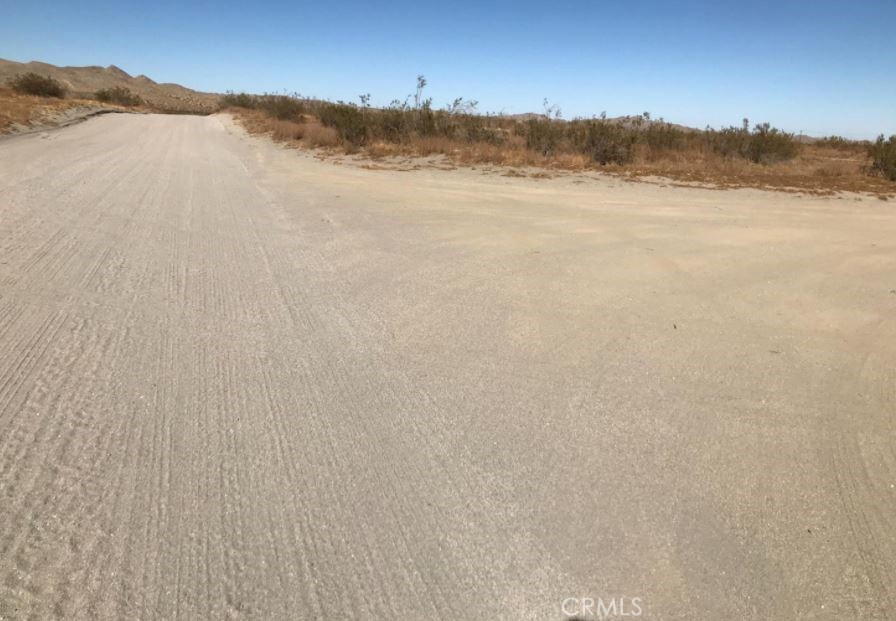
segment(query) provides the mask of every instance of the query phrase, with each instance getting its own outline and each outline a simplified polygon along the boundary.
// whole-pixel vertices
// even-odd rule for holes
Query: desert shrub
[[[527,148],[543,156],[558,156],[562,154],[582,154],[599,165],[628,163],[634,158],[634,147],[637,142],[651,140],[658,148],[664,142],[653,137],[648,138],[642,126],[627,127],[622,123],[601,119],[563,121],[555,119],[537,118],[516,126],[516,134],[523,137]],[[671,143],[671,139],[667,138],[664,143]],[[498,131],[496,135],[502,138],[502,133]]]
[[[303,138],[306,126],[304,124],[293,121],[287,120],[272,119],[270,122],[273,137],[278,140],[298,140]]]
[[[484,143],[497,146],[505,144],[507,140],[508,134],[503,128],[490,123],[489,119],[480,115],[466,114],[462,115],[452,115],[451,119],[454,125],[454,132],[444,134],[448,137],[461,139],[471,143]]]
[[[257,97],[255,108],[262,110],[270,116],[282,120],[298,119],[300,115],[306,112],[307,108],[306,103],[296,95],[278,95],[266,94]]]
[[[445,131],[448,126],[445,124],[443,119],[438,119],[444,122],[437,122],[437,113],[432,110],[428,101],[423,107],[415,111],[414,118],[414,123],[417,134],[421,136],[434,136]]]
[[[113,87],[99,90],[94,93],[94,98],[99,101],[118,104],[126,106],[136,106],[142,103],[141,98],[125,87]]]
[[[60,82],[48,76],[43,76],[30,72],[12,77],[8,81],[8,85],[17,93],[40,96],[61,98],[65,96],[66,89]]]
[[[564,122],[547,118],[529,119],[524,125],[519,125],[517,129],[525,138],[527,147],[543,156],[549,156],[555,154],[560,148],[564,138]]]
[[[274,94],[254,95],[243,93],[234,93],[230,92],[222,96],[219,101],[219,108],[236,107],[261,110],[271,117],[280,120],[295,120],[308,111],[308,103],[296,94],[288,95],[278,95]]]
[[[303,135],[302,139],[305,144],[312,147],[337,147],[340,143],[340,137],[338,132],[333,128],[324,126],[315,122],[311,122],[304,126]]]
[[[377,136],[385,141],[396,143],[404,143],[409,140],[413,130],[413,124],[411,116],[411,110],[406,103],[394,99],[390,106],[371,117]]]
[[[886,141],[883,135],[880,135],[875,143],[869,147],[869,154],[872,160],[871,167],[871,171],[884,177],[892,181],[896,181],[896,135],[892,135]]]
[[[866,142],[855,141],[844,138],[840,136],[833,135],[819,139],[813,143],[814,146],[830,148],[845,151],[853,151],[858,148],[861,149]]]
[[[430,111],[431,115],[432,126],[427,128],[427,132],[419,132],[423,135],[452,139],[459,138],[463,138],[466,115],[460,114],[451,114],[443,110],[437,111]]]
[[[457,98],[443,109],[433,109],[431,99],[421,96],[427,81],[418,75],[416,95],[402,100],[395,99],[386,109],[370,108],[370,95],[360,95],[361,106],[345,103],[303,99],[296,95],[257,95],[228,93],[219,99],[219,108],[236,107],[259,110],[272,119],[286,121],[314,122],[314,116],[320,123],[319,128],[314,131],[322,143],[329,144],[335,135],[346,145],[357,147],[369,145],[374,142],[401,144],[408,144],[421,138],[446,138],[473,143],[501,144],[507,135],[498,122],[492,126],[486,116],[475,114],[476,102]],[[290,134],[300,130],[283,126],[281,131]]]
[[[704,137],[712,150],[725,157],[736,157],[748,159],[749,151],[749,125],[747,120],[745,119],[742,127],[738,128],[733,126],[717,130],[707,128]]]
[[[710,130],[706,132],[705,137],[714,151],[726,157],[739,157],[760,164],[771,164],[790,159],[796,156],[799,150],[799,144],[793,135],[771,127],[769,123],[758,124],[750,132],[748,122],[745,118],[742,128],[731,127],[720,130]]]
[[[639,138],[640,141],[648,146],[652,150],[677,150],[686,148],[688,143],[688,133],[667,123],[661,121],[659,122],[651,123],[642,129]]]
[[[153,108],[155,112],[163,114],[178,115],[188,115],[205,116],[210,114],[214,111],[204,106],[184,102],[175,104],[154,104]]]
[[[219,108],[238,107],[250,109],[255,109],[257,106],[257,96],[244,93],[237,93],[229,92],[220,97]]]
[[[343,141],[354,146],[363,146],[367,141],[369,136],[368,127],[369,123],[365,118],[365,113],[354,105],[325,103],[319,106],[316,111],[317,116],[323,125],[335,129]]]
[[[748,159],[756,163],[769,164],[791,159],[796,156],[799,150],[799,144],[793,135],[781,131],[776,128],[771,127],[769,123],[763,123],[756,126],[750,136],[748,155]]]
[[[600,165],[613,164],[622,164],[630,162],[634,155],[634,147],[639,137],[638,130],[627,128],[621,124],[601,119],[584,121],[573,121],[569,126],[571,141],[577,151],[587,156],[592,160]]]

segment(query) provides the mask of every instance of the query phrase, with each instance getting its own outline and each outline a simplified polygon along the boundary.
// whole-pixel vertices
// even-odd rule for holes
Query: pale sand
[[[873,200],[807,198],[749,190],[720,192],[567,177],[551,180],[513,179],[468,170],[374,171],[335,165],[247,136],[226,117],[107,115],[58,131],[0,142],[0,619],[363,619],[560,620],[566,597],[640,598],[645,620],[888,619],[896,607],[896,204]]]

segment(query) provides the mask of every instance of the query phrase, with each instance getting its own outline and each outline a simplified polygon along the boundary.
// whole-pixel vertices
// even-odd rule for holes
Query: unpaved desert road
[[[867,198],[808,198],[749,190],[722,192],[625,183],[611,178],[515,179],[476,170],[381,171],[322,161],[246,135],[227,117],[113,115],[54,132],[0,141],[0,619],[158,620],[441,619],[448,621],[562,619],[598,597],[657,620],[894,619],[896,599],[896,204]]]

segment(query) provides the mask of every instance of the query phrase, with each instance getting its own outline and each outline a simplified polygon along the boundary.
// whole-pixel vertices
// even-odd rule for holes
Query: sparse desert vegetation
[[[270,134],[275,140],[310,148],[324,148],[330,153],[348,153],[376,159],[415,156],[438,156],[458,165],[492,164],[513,169],[507,174],[525,174],[514,169],[531,167],[548,170],[532,174],[540,175],[594,169],[634,178],[663,177],[680,183],[727,187],[747,186],[816,192],[863,191],[887,197],[896,195],[896,139],[882,137],[875,142],[850,140],[836,135],[814,140],[794,135],[764,123],[751,124],[746,118],[736,126],[698,130],[669,123],[648,114],[608,119],[605,114],[590,118],[563,119],[558,106],[545,99],[543,112],[515,117],[478,112],[476,101],[460,97],[439,108],[426,95],[427,80],[418,75],[415,92],[384,107],[372,107],[370,94],[359,95],[358,103],[324,101],[293,94],[229,93],[218,98],[217,108],[232,111],[251,132]],[[202,114],[211,111],[208,96],[176,85],[157,84],[144,76],[132,77],[116,67],[59,68],[39,63],[20,64],[3,61],[0,67],[6,73],[7,89],[0,88],[0,132],[16,124],[26,126],[62,109],[80,105],[98,105],[172,114]],[[68,83],[107,85],[88,92],[67,89]],[[65,84],[53,75],[65,76]]]
[[[58,67],[41,62],[20,63],[0,59],[0,133],[24,131],[36,127],[50,127],[103,111],[113,110],[151,112],[170,114],[208,114],[214,110],[218,95],[197,92],[175,84],[159,84],[144,76],[133,77],[115,66],[104,67]]]
[[[123,87],[114,87],[97,90],[94,94],[94,98],[98,101],[106,103],[114,103],[125,106],[137,106],[143,104],[142,99],[127,88]]]
[[[874,144],[869,147],[869,151],[872,161],[871,167],[873,171],[891,181],[896,181],[896,135],[892,136],[886,141],[882,134]]]
[[[63,98],[66,93],[65,87],[58,81],[49,76],[45,76],[32,72],[28,72],[13,77],[8,80],[8,84],[11,89],[19,94],[46,97]]]
[[[426,79],[418,75],[416,93],[382,108],[370,107],[370,95],[360,95],[358,104],[318,100],[292,95],[229,93],[221,98],[220,107],[234,112],[250,131],[270,134],[274,139],[307,147],[323,147],[378,158],[403,155],[421,156],[440,155],[458,163],[573,170],[600,169],[632,177],[662,176],[685,182],[725,187],[748,186],[820,192],[865,191],[885,196],[896,193],[893,174],[894,139],[871,144],[834,137],[809,142],[766,123],[752,124],[745,118],[740,126],[699,130],[677,126],[646,114],[609,120],[604,113],[596,118],[563,120],[557,107],[544,100],[544,113],[523,119],[476,112],[476,102],[460,98],[441,108],[434,107],[431,99],[423,97]]]
[[[42,123],[73,108],[96,105],[96,102],[71,98],[46,97],[34,95],[24,95],[6,87],[0,87],[0,134],[6,132],[15,127],[24,128],[36,123]]]
[[[36,96],[98,101],[102,103],[133,107],[142,106],[149,112],[208,114],[215,109],[220,95],[200,92],[172,83],[159,83],[144,75],[133,76],[116,66],[61,67],[46,63],[35,61],[24,63],[0,59],[0,84],[8,85],[18,93]],[[141,102],[135,103],[138,97]]]

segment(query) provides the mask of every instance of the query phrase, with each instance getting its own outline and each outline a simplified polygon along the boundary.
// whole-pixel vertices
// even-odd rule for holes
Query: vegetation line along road
[[[544,101],[544,114],[533,114],[520,118],[476,113],[476,102],[458,98],[439,110],[423,94],[427,81],[419,75],[415,94],[381,109],[369,107],[370,95],[360,95],[360,104],[321,101],[294,95],[227,94],[221,98],[221,107],[236,111],[250,130],[269,133],[276,139],[309,147],[338,148],[377,157],[392,155],[440,155],[464,163],[491,163],[579,170],[594,167],[635,176],[659,175],[692,182],[709,182],[717,185],[797,188],[826,192],[841,190],[871,191],[883,197],[896,196],[896,136],[871,143],[851,141],[836,136],[809,140],[782,131],[766,123],[752,124],[745,118],[741,127],[698,130],[674,125],[645,113],[635,117],[562,120],[559,108]]]

